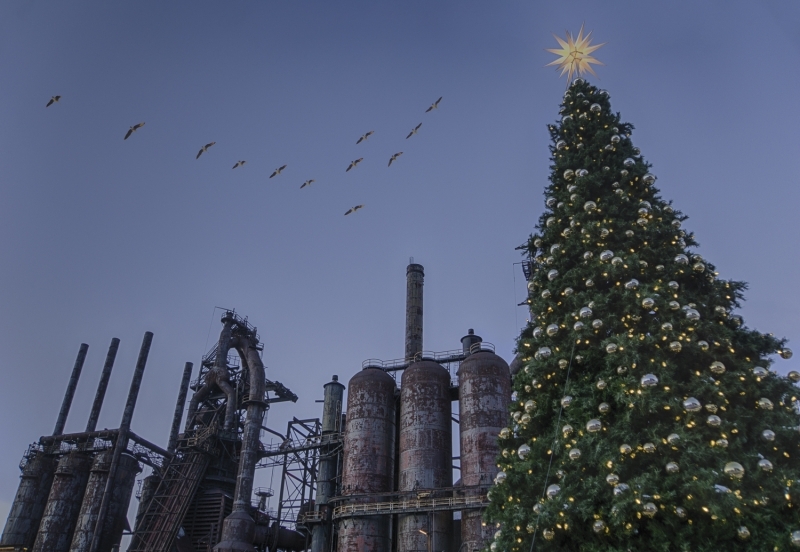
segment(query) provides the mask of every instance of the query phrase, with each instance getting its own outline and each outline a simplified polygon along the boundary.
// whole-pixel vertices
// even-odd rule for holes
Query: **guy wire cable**
[[[553,444],[551,448],[551,453],[545,480],[542,498],[544,498],[549,481],[549,477],[555,453],[556,446],[558,442],[559,428],[560,422],[564,407],[562,402],[555,426],[555,434]],[[571,353],[564,386],[564,394],[562,398],[566,396],[574,353],[576,343],[574,341]],[[533,533],[530,551],[533,552],[536,536],[538,532],[540,513],[538,513],[536,525]]]

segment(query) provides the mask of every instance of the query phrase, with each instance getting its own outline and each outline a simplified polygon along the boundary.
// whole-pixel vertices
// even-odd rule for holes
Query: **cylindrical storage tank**
[[[154,473],[144,478],[142,482],[141,491],[136,516],[134,523],[134,533],[139,527],[139,525],[149,506],[151,500],[161,481],[160,477]]]
[[[349,380],[346,423],[343,447],[342,496],[370,493],[391,493],[394,487],[395,457],[395,402],[396,384],[392,377],[379,368],[366,368]],[[391,552],[391,526],[389,517],[385,516],[348,517],[339,523],[339,531],[337,552]]]
[[[107,480],[112,457],[112,451],[105,451],[95,457],[91,470],[72,541],[70,552],[89,552],[94,533]],[[120,458],[108,510],[100,538],[98,550],[111,550],[112,546],[119,544],[124,530],[125,518],[136,476],[140,470],[139,461],[124,453]]]
[[[452,487],[452,422],[450,390],[450,373],[435,361],[423,360],[408,367],[403,373],[401,387],[399,450],[399,491],[419,491]],[[441,513],[400,515],[398,521],[398,552],[421,552],[451,550],[452,512],[446,511]]]
[[[32,550],[36,552],[68,552],[87,483],[92,463],[91,456],[78,452],[71,452],[60,459],[58,463],[46,506]]]
[[[461,482],[467,496],[482,493],[477,487],[491,485],[497,472],[496,463],[499,452],[498,434],[506,423],[511,394],[511,378],[508,364],[493,352],[481,351],[470,355],[459,365],[459,390]],[[493,532],[492,527],[481,527],[482,510],[462,510],[461,526],[462,546],[468,551],[486,548],[491,540]]]
[[[33,545],[49,494],[53,479],[56,466],[55,459],[41,454],[35,454],[29,458],[22,470],[21,479],[15,498],[12,504],[0,542],[0,546],[12,546],[30,549]]]

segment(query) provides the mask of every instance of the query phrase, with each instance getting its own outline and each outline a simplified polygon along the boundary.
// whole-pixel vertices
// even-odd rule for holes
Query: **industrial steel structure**
[[[321,418],[291,418],[284,433],[267,427],[264,416],[272,403],[298,400],[284,385],[267,379],[261,357],[263,347],[255,327],[232,310],[222,311],[220,339],[202,359],[198,376],[192,381],[192,363],[185,364],[166,449],[162,449],[132,432],[130,425],[152,338],[146,332],[119,429],[99,431],[95,428],[120,340],[112,340],[87,426],[84,433],[63,435],[64,425],[89,346],[81,345],[52,436],[41,437],[23,457],[21,482],[0,541],[0,551],[117,552],[124,532],[131,534],[128,552],[247,552],[280,550],[322,552],[473,552],[486,548],[493,532],[481,522],[487,492],[496,474],[497,436],[506,421],[512,379],[508,364],[471,330],[461,340],[461,349],[437,353],[425,352],[422,340],[424,268],[412,262],[407,266],[405,357],[394,361],[366,360],[345,387],[335,375],[324,387]],[[126,516],[135,480],[145,464],[152,473],[139,482],[137,514],[131,529]],[[257,469],[271,469],[278,477],[277,490],[253,486]],[[461,453],[451,453],[455,426]],[[183,412],[189,389],[193,391],[181,432]],[[272,434],[274,444],[264,442]]]

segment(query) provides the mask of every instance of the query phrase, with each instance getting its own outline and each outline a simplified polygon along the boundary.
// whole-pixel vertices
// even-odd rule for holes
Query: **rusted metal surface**
[[[112,451],[106,451],[95,456],[71,544],[70,552],[88,552],[91,546],[112,459]],[[138,461],[133,457],[123,454],[120,459],[114,484],[112,488],[112,496],[100,538],[99,551],[111,550],[113,546],[119,544],[124,528],[126,514],[136,476],[140,470]]]
[[[62,403],[53,433],[53,435],[59,435],[63,433],[66,421],[71,405],[88,349],[88,344],[83,343],[80,347]]]
[[[118,338],[112,338],[102,372],[87,424],[86,428],[86,432],[91,432],[95,431],[100,412],[103,404],[106,391],[117,353],[120,341]]]
[[[336,481],[342,459],[341,450],[336,444],[327,439],[328,444],[320,450],[320,456],[317,481],[316,506],[322,517],[326,522],[315,525],[312,530],[312,552],[328,552],[330,548],[331,524],[328,509],[328,500],[336,494]],[[324,388],[322,424],[322,438],[338,435],[341,430],[343,399],[345,386],[338,382],[338,376],[334,375],[331,382],[325,384]]]
[[[461,482],[464,487],[490,485],[497,472],[496,461],[499,451],[497,441],[499,432],[505,425],[511,394],[511,380],[509,367],[504,360],[492,352],[482,351],[470,355],[460,364],[459,373],[460,392],[459,411],[460,416]],[[464,510],[462,514],[461,533],[462,545],[467,550],[484,549],[492,539],[492,527],[483,527],[481,521],[482,510]]]
[[[259,343],[255,329],[250,327],[246,322],[237,320],[233,335],[232,344],[239,354],[243,367],[249,371],[249,393],[243,402],[246,406],[246,412],[232,513],[225,519],[220,543],[215,546],[214,550],[222,552],[254,551],[253,542],[255,527],[255,521],[249,513],[255,470],[258,459],[260,444],[260,433],[267,404],[265,400],[265,370],[259,354]],[[227,349],[217,354],[227,358]],[[227,313],[222,323],[226,323],[227,315],[233,313]]]
[[[88,479],[92,461],[92,456],[79,452],[71,452],[59,460],[44,512],[32,550],[36,552],[68,552]]]
[[[33,545],[41,519],[43,515],[52,483],[56,466],[56,460],[49,456],[33,452],[22,469],[21,480],[9,513],[5,527],[0,542],[0,546],[18,546],[29,550]]]
[[[418,491],[452,487],[452,428],[449,372],[436,362],[424,360],[413,364],[403,373],[401,387],[398,491]],[[426,514],[407,514],[398,516],[398,550],[404,552],[450,549],[452,526],[452,514],[448,512]]]
[[[134,533],[140,528],[140,521],[147,510],[154,493],[158,487],[161,479],[159,476],[154,473],[144,478],[142,482],[140,492],[138,496],[139,503],[134,524]]]
[[[191,362],[186,362],[185,364],[178,396],[176,403],[167,449],[170,452],[174,454],[178,438],[183,411],[190,382],[193,365]]]
[[[357,495],[369,493],[391,493],[394,489],[396,417],[396,384],[392,377],[379,368],[366,368],[351,378],[348,385],[347,409],[342,476],[342,495]],[[338,525],[338,552],[360,552],[366,550],[377,552],[389,552],[391,548],[391,525],[389,517],[379,518],[356,518],[345,520]],[[378,496],[370,500],[382,500]]]
[[[407,270],[406,324],[405,329],[405,359],[412,359],[416,354],[421,352],[423,344],[422,340],[423,336],[423,299],[424,269],[422,265],[412,263],[408,265]]]
[[[109,470],[99,508],[96,525],[93,532],[89,548],[89,552],[99,552],[101,536],[105,530],[105,521],[110,509],[113,498],[113,489],[121,456],[127,448],[130,428],[142,380],[153,338],[153,333],[148,331],[144,335],[128,395],[119,430],[119,434],[113,450]]]

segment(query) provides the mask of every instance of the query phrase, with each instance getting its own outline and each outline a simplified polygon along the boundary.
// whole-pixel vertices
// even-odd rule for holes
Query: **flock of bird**
[[[126,140],[139,129],[145,125],[145,122],[140,122],[130,127],[123,139]],[[217,143],[213,141],[201,147],[196,156],[197,160],[212,147]],[[348,172],[355,168],[363,161],[363,157],[350,162],[350,163],[344,172]],[[369,139],[374,133],[372,129],[359,138],[356,142],[356,146]],[[442,97],[440,97],[425,110],[426,114],[439,107]],[[289,166],[285,164],[276,169],[269,177],[270,179],[279,175]],[[347,210],[344,214],[346,216],[356,212],[365,206],[362,203]],[[422,126],[421,122],[408,133],[406,140],[417,134]],[[400,151],[391,156],[388,162],[388,168],[404,153]],[[52,97],[45,106],[48,107],[60,101],[61,97],[60,94]],[[245,165],[247,160],[239,160],[234,164],[233,169],[236,169]],[[300,187],[300,189],[305,188],[316,181],[313,179],[308,179]]]

